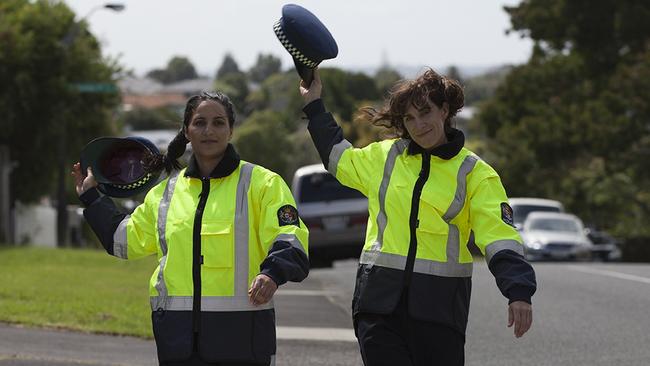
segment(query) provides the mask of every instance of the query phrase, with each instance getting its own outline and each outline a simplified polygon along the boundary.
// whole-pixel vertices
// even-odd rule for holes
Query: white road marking
[[[302,296],[328,296],[338,294],[334,291],[322,290],[297,290],[283,289],[279,289],[276,295]]]
[[[610,277],[622,279],[644,283],[646,284],[650,284],[650,278],[639,276],[608,270],[599,269],[579,266],[569,266],[568,268],[575,271],[586,273],[596,274]]]
[[[356,342],[357,340],[352,329],[346,328],[327,328],[305,327],[299,327],[277,326],[276,329],[276,335],[277,339],[288,340],[298,340],[321,341],[333,341]]]

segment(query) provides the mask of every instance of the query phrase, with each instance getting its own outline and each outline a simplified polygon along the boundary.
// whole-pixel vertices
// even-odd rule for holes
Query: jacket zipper
[[[405,270],[404,283],[404,287],[408,288],[411,280],[417,249],[417,242],[416,229],[419,225],[418,217],[419,211],[419,204],[422,190],[429,177],[430,165],[430,154],[427,152],[422,152],[422,164],[420,172],[413,191],[411,209],[409,222],[410,230],[410,241]]]
[[[199,202],[196,210],[193,231],[193,264],[192,268],[193,278],[193,329],[194,333],[198,333],[200,328],[201,314],[201,266],[202,262],[201,257],[201,230],[203,213],[210,190],[210,179],[205,177],[201,179],[202,185],[202,189]]]

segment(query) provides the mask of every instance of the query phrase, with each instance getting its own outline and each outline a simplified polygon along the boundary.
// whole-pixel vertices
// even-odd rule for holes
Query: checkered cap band
[[[152,178],[153,174],[149,173],[147,173],[144,177],[139,180],[135,182],[124,185],[114,184],[108,184],[111,186],[120,189],[127,190],[134,189],[140,187],[144,185]]]
[[[315,62],[309,59],[305,56],[297,49],[293,46],[287,38],[282,29],[281,24],[281,20],[278,20],[273,27],[275,33],[280,41],[293,57],[303,64],[312,69],[318,67],[318,62]]]

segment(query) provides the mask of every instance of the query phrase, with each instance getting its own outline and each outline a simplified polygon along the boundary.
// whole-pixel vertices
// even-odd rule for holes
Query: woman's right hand
[[[321,80],[320,78],[318,69],[317,68],[313,70],[313,80],[310,85],[306,85],[305,81],[301,79],[300,86],[300,92],[305,102],[304,105],[311,103],[313,101],[321,98],[322,86]]]
[[[75,182],[75,188],[78,196],[80,196],[89,189],[98,185],[95,179],[90,167],[87,168],[87,174],[85,178],[81,171],[81,167],[79,161],[73,165],[73,169],[71,173],[73,175]]]

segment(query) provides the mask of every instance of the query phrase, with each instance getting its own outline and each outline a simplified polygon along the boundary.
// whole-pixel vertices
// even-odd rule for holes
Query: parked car
[[[292,191],[294,195],[300,216],[309,230],[310,261],[318,266],[331,264],[332,260],[337,259],[358,256],[364,244],[368,217],[368,202],[366,197],[358,191],[342,185],[320,164],[315,164],[299,168],[294,175],[292,183]]]
[[[524,223],[522,231],[522,238],[524,242],[526,258],[530,260],[541,260],[545,259],[566,260],[586,260],[590,259],[593,245],[586,235],[583,223],[577,216],[565,213],[549,212],[531,212]]]
[[[622,253],[619,247],[618,241],[607,233],[593,228],[587,228],[586,231],[587,236],[593,244],[592,251],[592,258],[599,259],[603,261],[616,261],[621,259]]]
[[[516,228],[520,230],[528,215],[532,212],[564,212],[564,207],[559,201],[540,198],[510,198],[509,203],[513,211],[513,221]]]

